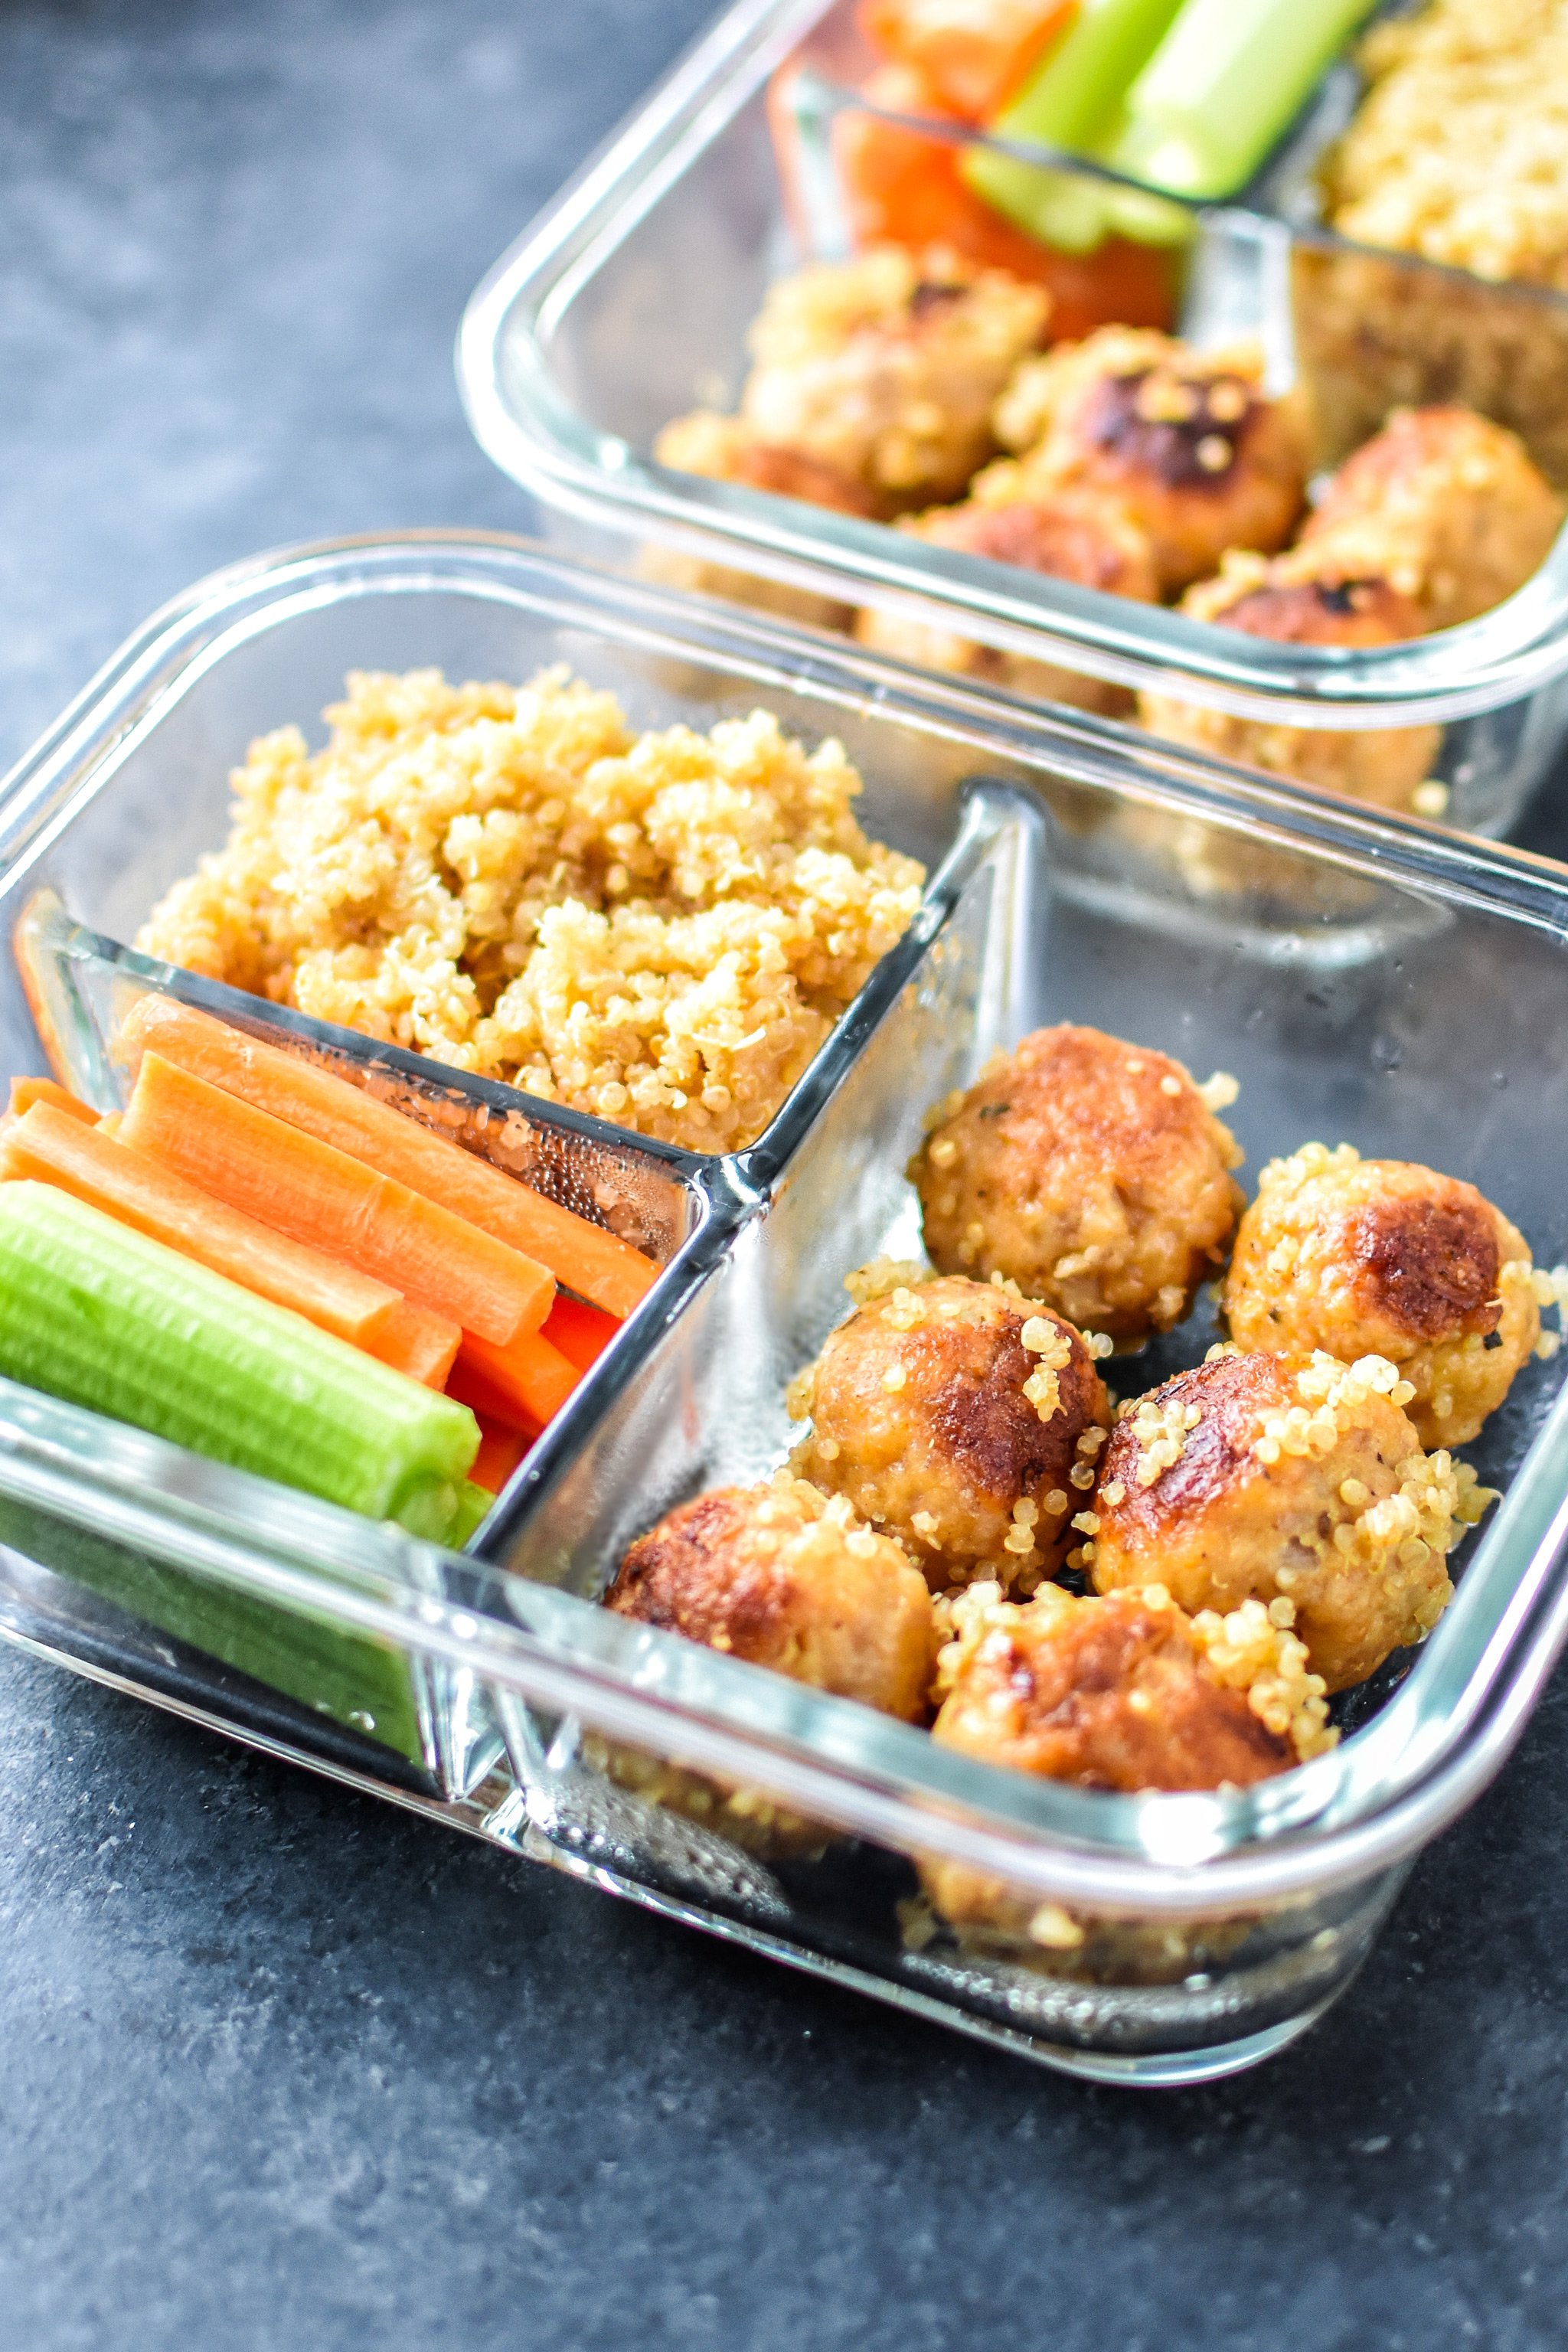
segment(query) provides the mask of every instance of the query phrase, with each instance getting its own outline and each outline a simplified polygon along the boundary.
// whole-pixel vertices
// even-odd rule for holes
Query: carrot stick
[[[189,1182],[163,1164],[40,1098],[9,1129],[0,1144],[0,1177],[38,1179],[56,1186],[278,1305],[291,1308],[320,1328],[380,1356],[382,1339],[402,1305],[397,1290],[282,1235]]]
[[[445,1383],[445,1393],[455,1402],[466,1404],[483,1423],[486,1419],[517,1430],[531,1443],[542,1433],[542,1424],[515,1401],[472,1366],[466,1364],[460,1353]]]
[[[100,1114],[78,1097],[51,1078],[28,1076],[11,1079],[7,1112],[18,1118],[36,1104],[44,1103],[89,1126],[96,1123]]]
[[[959,0],[864,0],[860,17],[867,37],[887,57],[915,70],[929,82],[941,108],[976,123],[990,119],[1005,103],[1039,59],[1071,12],[1070,0],[997,0],[983,12]]]
[[[574,1290],[612,1314],[627,1316],[658,1277],[658,1268],[640,1252],[325,1069],[257,1040],[176,1001],[149,993],[136,1003],[121,1029],[118,1049],[133,1069],[148,1048],[416,1192],[549,1268]]]
[[[550,1313],[542,1327],[540,1336],[564,1355],[579,1372],[586,1372],[616,1335],[621,1327],[619,1320],[558,1291]]]
[[[462,1335],[461,1327],[453,1320],[400,1301],[391,1318],[365,1345],[368,1352],[426,1386],[443,1390],[457,1357]]]
[[[498,1401],[494,1414],[517,1425],[529,1421],[542,1426],[561,1410],[582,1377],[575,1366],[538,1334],[527,1335],[500,1348],[465,1331],[455,1376],[477,1381]],[[458,1394],[452,1380],[448,1381],[447,1394]]]
[[[468,1475],[472,1482],[498,1495],[530,1449],[533,1440],[525,1433],[493,1420],[480,1416],[481,1444]]]
[[[257,1219],[397,1286],[411,1304],[450,1318],[498,1345],[538,1328],[553,1297],[553,1279],[542,1267],[421,1195],[152,1053],[146,1052],[121,1129],[121,1138]]]

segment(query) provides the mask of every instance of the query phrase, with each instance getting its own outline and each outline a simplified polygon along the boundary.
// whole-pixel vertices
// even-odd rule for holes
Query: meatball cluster
[[[1541,1341],[1540,1311],[1529,1245],[1510,1221],[1471,1185],[1415,1163],[1362,1160],[1352,1147],[1310,1144],[1263,1170],[1257,1200],[1242,1218],[1223,1298],[1230,1330],[1239,1344],[1302,1357],[1321,1349],[1345,1361],[1373,1354],[1394,1362],[1409,1391],[1407,1415],[1423,1444],[1451,1446],[1472,1441]]]
[[[1133,1344],[1184,1319],[1198,1285],[1222,1265],[1243,1198],[1231,1174],[1242,1154],[1208,1101],[1228,1098],[1226,1083],[1205,1091],[1169,1056],[1085,1027],[1064,1024],[1037,1032],[990,1066],[971,1089],[948,1102],[909,1171],[921,1200],[926,1249],[941,1271],[1003,1276],[1077,1326]]]
[[[1429,1633],[1452,1595],[1449,1556],[1493,1496],[1449,1449],[1478,1433],[1542,1338],[1541,1306],[1568,1300],[1568,1271],[1541,1275],[1521,1234],[1476,1188],[1427,1168],[1310,1145],[1268,1166],[1237,1228],[1237,1145],[1211,1106],[1236,1095],[1234,1080],[1201,1088],[1168,1056],[1089,1028],[1040,1030],[945,1105],[911,1167],[933,1266],[880,1261],[849,1278],[853,1307],[786,1398],[805,1433],[771,1486],[699,1496],[632,1547],[610,1591],[611,1607],[916,1724],[966,1757],[1083,1788],[1118,1791],[1241,1789],[1321,1755],[1335,1742],[1328,1700]],[[1000,1940],[1068,1972],[1157,1975],[1195,1949],[1190,1932],[1160,1930],[1145,1952],[1119,1923],[1081,1918],[966,1866],[929,1856],[920,1864],[929,1905],[963,1937]],[[1234,1339],[1113,1412],[1097,1361],[1181,1320],[1200,1281],[1222,1264],[1235,1233],[1223,1304]],[[809,1832],[755,1796],[648,1766],[637,1785],[773,1848]]]
[[[847,1499],[860,1517],[900,1540],[940,1588],[984,1572],[1025,1591],[1056,1570],[1075,1540],[1071,1522],[1094,1482],[1094,1464],[1111,1426],[1109,1401],[1085,1339],[1068,1321],[1002,1285],[949,1276],[870,1297],[830,1336],[814,1367],[791,1392],[791,1409],[813,1425],[792,1459],[798,1475]]]

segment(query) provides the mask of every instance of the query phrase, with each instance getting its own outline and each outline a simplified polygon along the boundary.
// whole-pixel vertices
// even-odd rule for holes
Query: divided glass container
[[[856,0],[738,0],[492,270],[471,299],[459,340],[458,374],[476,436],[501,468],[537,495],[561,543],[844,626],[856,607],[878,607],[916,624],[1126,688],[1149,688],[1256,719],[1334,730],[1442,726],[1432,776],[1446,786],[1448,822],[1481,835],[1506,833],[1562,750],[1568,729],[1568,539],[1513,596],[1479,618],[1425,638],[1359,650],[1279,644],[935,545],[885,525],[658,466],[650,454],[661,426],[694,407],[734,408],[746,374],[745,336],[770,281],[811,259],[840,259],[852,248],[832,150],[835,117],[867,106],[854,87],[870,60],[856,27]],[[1342,62],[1252,186],[1235,204],[1184,206],[1179,328],[1200,346],[1259,340],[1273,390],[1299,383],[1310,396],[1321,467],[1335,466],[1400,404],[1462,400],[1518,431],[1555,488],[1568,491],[1568,299],[1350,244],[1315,223],[1310,166],[1347,116],[1357,78]],[[1050,149],[1003,147],[1091,180],[1111,176]],[[784,186],[774,135],[786,111],[794,161]]]
[[[1251,2063],[1303,2031],[1351,1979],[1415,1855],[1498,1770],[1568,1632],[1568,1415],[1558,1361],[1531,1364],[1470,1457],[1504,1496],[1460,1557],[1458,1596],[1430,1641],[1346,1701],[1339,1748],[1250,1791],[1121,1797],[1036,1780],[939,1748],[926,1734],[596,1606],[628,1541],[705,1486],[764,1476],[791,1444],[783,1391],[847,1309],[844,1276],[872,1256],[918,1249],[918,1214],[903,1171],[928,1107],[1039,1022],[1086,1021],[1239,1078],[1234,1124],[1250,1168],[1311,1138],[1436,1163],[1497,1199],[1547,1264],[1568,1255],[1560,1147],[1568,1113],[1568,884],[1546,862],[1223,776],[1103,724],[1006,703],[712,604],[570,565],[519,541],[430,534],[344,541],[261,559],[203,583],[135,636],[9,779],[0,801],[0,908],[14,950],[0,982],[5,1073],[56,1066],[100,1106],[119,1098],[109,1038],[134,994],[163,990],[317,1057],[652,1251],[662,1276],[512,1479],[465,1553],[447,1550],[216,1465],[6,1381],[0,1398],[0,1634],[39,1654],[700,1927],[1074,2073],[1137,2084],[1191,2082]],[[124,945],[163,889],[225,835],[227,773],[257,732],[314,715],[355,667],[522,679],[553,661],[618,694],[635,725],[712,722],[764,705],[806,741],[839,736],[863,776],[866,831],[929,861],[923,903],[753,1149],[712,1160],[673,1150],[174,971]],[[919,1898],[918,1857],[959,1860],[1086,1926],[1076,1960],[1030,1939],[961,1942]],[[1198,833],[1241,874],[1225,922],[1200,885],[1138,871],[1150,826]],[[810,1823],[783,1852],[683,1799],[715,1780]],[[1106,1367],[1114,1391],[1136,1394],[1206,1347],[1208,1309],[1161,1343]]]

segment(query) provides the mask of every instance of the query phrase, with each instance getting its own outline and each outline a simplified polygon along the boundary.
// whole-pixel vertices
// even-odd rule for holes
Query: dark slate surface
[[[1421,1867],[1363,1979],[1324,2026],[1265,2072],[1207,2091],[1145,2097],[1081,2088],[791,1977],[5,1654],[0,1672],[0,2340],[51,2347],[426,2346],[827,2347],[1327,2347],[1558,2345],[1563,2335],[1568,1698],[1549,1700],[1497,1791]],[[484,266],[699,22],[704,0],[12,0],[0,15],[0,749],[8,759],[147,610],[208,566],[292,537],[405,522],[526,525],[526,507],[470,445],[453,393],[448,348],[464,296]]]

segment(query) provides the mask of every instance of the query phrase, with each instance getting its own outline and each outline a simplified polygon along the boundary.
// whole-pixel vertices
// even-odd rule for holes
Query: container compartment
[[[1447,821],[1475,833],[1506,833],[1561,751],[1567,711],[1560,678],[1568,656],[1568,557],[1562,541],[1532,580],[1491,613],[1436,635],[1356,652],[1284,646],[936,546],[874,522],[658,467],[649,455],[660,426],[697,404],[732,408],[745,372],[744,334],[769,282],[808,258],[840,258],[848,238],[831,155],[832,117],[853,104],[853,11],[742,0],[633,118],[616,142],[495,268],[472,298],[459,346],[459,373],[475,432],[499,466],[538,495],[564,544],[815,622],[842,625],[858,604],[1123,687],[1149,687],[1246,717],[1341,730],[1440,722],[1445,737],[1430,775],[1447,788]],[[1192,208],[1180,324],[1201,345],[1259,336],[1277,387],[1299,379],[1314,395],[1321,465],[1335,464],[1399,403],[1466,399],[1521,432],[1550,479],[1568,483],[1561,299],[1352,247],[1306,223],[1240,204]],[[770,74],[789,56],[806,62],[793,86],[805,159],[791,190],[780,185],[766,91]]]
[[[614,1197],[669,1260],[662,1280],[524,1465],[466,1555],[445,1551],[9,1385],[0,1394],[0,1634],[81,1671],[748,1945],[1069,2070],[1134,2083],[1198,2079],[1251,2063],[1306,2028],[1357,1967],[1411,1857],[1497,1769],[1568,1630],[1568,1423],[1557,1363],[1531,1366],[1470,1457],[1508,1497],[1469,1545],[1458,1597],[1427,1647],[1370,1686],[1338,1751],[1243,1795],[1110,1798],[980,1766],[903,1725],[614,1616],[595,1605],[626,1543],[675,1501],[720,1478],[761,1475],[790,1444],[782,1388],[845,1310],[844,1274],[919,1238],[904,1169],[926,1108],[1001,1043],[1044,1019],[1083,1019],[1239,1078],[1235,1123],[1251,1165],[1310,1137],[1427,1160],[1478,1181],[1524,1228],[1541,1263],[1568,1255],[1557,1167],[1568,1097],[1563,973],[1568,890],[1540,863],[1215,775],[1109,729],[1035,713],[706,605],[564,566],[515,543],[434,537],[292,552],[207,582],[135,639],[6,786],[1,908],[57,1053],[98,1100],[113,1098],[105,1035],[127,992],[163,988],[401,1090],[440,1121],[517,1108],[547,1145],[532,1172],[562,1199]],[[912,929],[878,970],[757,1146],[702,1162],[153,964],[118,945],[163,887],[223,835],[223,776],[253,731],[311,714],[353,665],[521,677],[553,658],[618,691],[637,721],[767,705],[808,739],[839,731],[865,773],[867,830],[941,862]],[[391,1663],[418,1696],[405,1740],[243,1678],[188,1639],[203,1611],[237,1601]],[[1079,1959],[956,1940],[921,1905],[910,1857],[935,1852],[984,1869],[1098,1926]],[[1147,824],[1200,828],[1211,854],[1268,857],[1268,887],[1230,924],[1173,867],[1155,922],[1138,864]],[[760,1852],[648,1792],[713,1778],[821,1826],[805,1851]],[[1128,1394],[1204,1352],[1204,1314],[1159,1347],[1110,1368]],[[0,981],[6,1072],[41,1067],[42,1048],[17,970]],[[174,1634],[153,1621],[172,1577],[189,1612]]]

